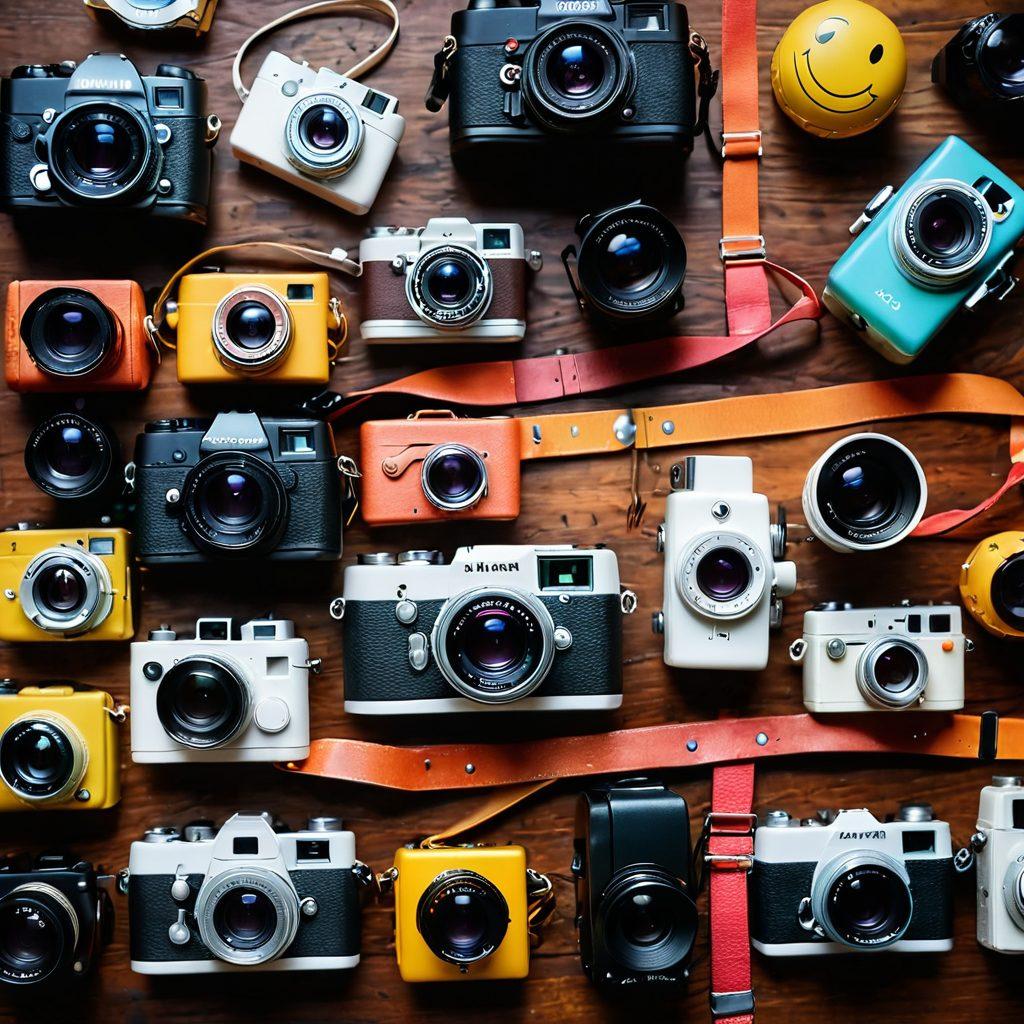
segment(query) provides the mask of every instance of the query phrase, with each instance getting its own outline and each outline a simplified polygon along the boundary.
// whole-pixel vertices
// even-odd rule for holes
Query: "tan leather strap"
[[[458,819],[445,829],[424,839],[421,845],[426,848],[441,846],[451,840],[458,838],[498,817],[505,812],[551,784],[552,779],[503,789],[494,794],[468,814]]]
[[[374,68],[387,57],[394,46],[399,34],[399,14],[391,0],[323,0],[289,12],[264,25],[243,42],[235,57],[232,68],[232,81],[236,92],[244,104],[250,92],[241,79],[241,65],[247,53],[255,43],[285,25],[306,18],[330,13],[347,14],[367,13],[384,15],[392,24],[387,39],[365,58],[343,73],[346,78],[355,79]]]
[[[463,744],[399,747],[351,739],[315,739],[307,760],[279,765],[286,771],[409,791],[435,791],[533,785],[557,779],[721,764],[772,757],[830,753],[889,753],[985,760],[1024,760],[1024,719],[1000,719],[994,711],[980,716],[907,712],[888,715],[836,716],[830,722],[804,714],[673,724],[590,735],[497,744]],[[490,816],[504,807],[499,799]],[[477,811],[473,820],[484,820]]]

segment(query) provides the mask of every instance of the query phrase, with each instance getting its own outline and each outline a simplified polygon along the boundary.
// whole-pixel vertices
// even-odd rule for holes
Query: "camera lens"
[[[211,477],[204,492],[204,507],[211,517],[223,523],[235,525],[248,523],[259,516],[262,506],[261,494],[257,483],[243,471],[225,470]]]
[[[963,204],[948,195],[939,194],[925,201],[919,210],[917,227],[921,242],[928,251],[939,257],[951,257],[962,249],[971,236],[972,222],[968,213]]]
[[[447,259],[433,265],[425,279],[426,290],[433,301],[440,305],[452,307],[461,305],[469,298],[473,285],[473,279],[470,271],[462,262],[454,259]]]
[[[583,97],[592,94],[599,86],[606,71],[605,53],[588,40],[566,42],[556,47],[548,59],[546,71],[549,82],[556,91],[569,98]]]
[[[912,911],[912,897],[906,880],[890,866],[865,858],[862,862],[845,865],[836,873],[825,891],[821,923],[835,940],[853,947],[881,948],[897,941],[909,927]]]
[[[56,615],[71,615],[80,608],[85,599],[87,589],[85,581],[80,572],[73,567],[62,565],[54,565],[43,570],[36,579],[35,596],[39,605]]]
[[[928,678],[928,662],[918,645],[909,640],[895,637],[885,637],[867,646],[859,659],[857,670],[857,682],[865,698],[874,706],[889,709],[904,709],[916,704],[925,690]]]
[[[130,136],[124,126],[115,122],[94,117],[83,120],[69,129],[68,139],[71,155],[85,176],[96,179],[112,175],[124,170],[132,156],[132,144]]]
[[[709,551],[700,558],[696,571],[697,584],[705,595],[715,601],[726,601],[734,599],[743,593],[750,584],[751,574],[750,563],[740,551],[727,547],[717,547]]]
[[[905,446],[883,435],[859,434],[843,439],[828,450],[809,472],[803,496],[804,512],[815,535],[837,551],[887,547],[899,541],[916,527],[923,513],[927,497],[925,478],[919,462]]]
[[[285,152],[290,163],[304,174],[320,178],[331,178],[347,172],[355,162],[363,144],[364,130],[361,118],[347,101],[332,93],[318,93],[301,99],[292,107],[285,124]]]
[[[304,142],[313,149],[325,151],[335,150],[344,144],[348,136],[348,122],[335,107],[327,105],[317,105],[306,111],[302,116],[299,129]]]
[[[241,671],[226,662],[205,656],[185,658],[174,665],[163,676],[157,692],[156,705],[158,717],[165,731],[171,738],[188,747],[204,749],[220,746],[235,738],[249,720],[251,705],[250,688]]]
[[[965,277],[985,255],[991,239],[992,219],[991,210],[976,189],[960,181],[928,181],[912,191],[901,206],[901,213],[893,218],[893,234],[896,251],[903,270],[934,287],[951,286]]]
[[[26,985],[42,981],[56,970],[68,949],[74,949],[78,935],[78,920],[73,907],[62,892],[50,885],[29,883],[16,888],[0,901],[0,978],[7,983]]]
[[[993,575],[991,587],[991,598],[996,612],[1000,619],[1017,629],[1024,629],[1024,552],[1013,555],[1002,562]]]
[[[233,341],[244,348],[252,350],[265,347],[273,338],[276,331],[276,321],[271,311],[263,304],[253,301],[238,303],[230,312],[227,319],[227,331]]]
[[[425,251],[416,262],[406,279],[407,297],[412,307],[427,325],[444,330],[462,329],[479,319],[490,306],[493,286],[490,270],[486,261],[471,249],[457,245],[443,245]]]
[[[267,373],[280,363],[289,352],[292,336],[292,315],[287,301],[273,289],[258,285],[239,287],[225,295],[214,311],[212,329],[215,350],[220,361],[230,370],[251,374]]]
[[[662,269],[663,251],[659,240],[647,225],[635,225],[612,236],[602,250],[600,256],[602,274],[611,287],[622,292],[638,292],[650,287]]]
[[[108,309],[90,293],[75,289],[54,289],[42,294],[30,305],[23,318],[21,326],[22,337],[33,360],[44,372],[63,377],[78,377],[96,370],[118,350],[120,335],[118,323]]]
[[[38,713],[33,716],[18,719],[7,728],[0,739],[0,778],[19,797],[28,801],[56,800],[68,796],[79,784],[85,772],[86,757],[84,745],[69,723],[54,716]]]
[[[542,603],[532,595],[512,591],[480,590],[459,595],[446,603],[435,624],[433,648],[443,675],[463,695],[485,703],[500,703],[523,697],[538,687],[549,670],[554,655],[552,618]]]
[[[1011,14],[999,19],[985,37],[978,54],[979,62],[982,68],[1000,89],[1014,95],[1024,91],[1024,14]]]
[[[219,936],[226,945],[238,950],[253,950],[264,946],[273,936],[277,928],[277,912],[271,900],[262,892],[254,889],[240,887],[231,890],[218,901],[213,913],[213,922]]]
[[[440,874],[426,890],[420,900],[417,911],[417,926],[425,942],[434,954],[447,962],[463,965],[476,962],[492,954],[504,940],[509,920],[508,906],[503,895],[490,881],[473,871],[453,870]]]
[[[115,442],[105,429],[77,414],[58,414],[38,425],[29,437],[26,447],[25,462],[28,475],[40,489],[56,498],[70,500],[92,496],[110,482],[114,472]]]
[[[423,461],[421,473],[421,484],[425,495],[432,504],[445,511],[461,511],[475,506],[486,493],[487,483],[486,469],[482,457],[472,449],[456,444],[448,444],[432,449]]]
[[[66,636],[78,635],[94,628],[107,618],[113,603],[113,587],[109,572],[101,559],[77,547],[61,545],[42,552],[30,562],[23,575],[18,595],[25,615],[39,628]]]

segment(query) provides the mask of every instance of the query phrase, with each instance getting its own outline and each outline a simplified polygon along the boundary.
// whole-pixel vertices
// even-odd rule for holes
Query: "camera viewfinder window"
[[[91,538],[88,543],[88,549],[90,553],[98,555],[112,555],[114,552],[114,538],[110,537],[103,537],[99,538]]]
[[[509,229],[485,229],[483,236],[483,248],[487,250],[509,250],[511,246],[511,238]]]
[[[929,830],[903,832],[903,846],[905,854],[931,854],[935,852],[935,832]]]
[[[538,561],[539,584],[542,591],[567,590],[589,591],[593,589],[592,559],[588,557],[540,557]]]
[[[387,107],[388,101],[387,97],[369,89],[363,101],[363,106],[377,114],[383,114]]]
[[[157,87],[155,95],[157,107],[162,108],[183,109],[183,93],[180,88],[170,87]]]
[[[284,453],[301,454],[310,454],[314,452],[313,441],[311,432],[300,430],[283,430],[282,435],[282,449]]]
[[[238,855],[247,855],[254,856],[259,854],[259,839],[255,836],[236,836],[233,840],[233,854]]]
[[[312,301],[314,294],[314,289],[312,284],[290,284],[287,288],[287,299],[290,301]]]

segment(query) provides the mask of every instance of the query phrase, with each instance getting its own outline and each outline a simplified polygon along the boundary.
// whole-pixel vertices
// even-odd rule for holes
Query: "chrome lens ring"
[[[1018,854],[1010,860],[1005,873],[1002,886],[1005,905],[1010,916],[1018,928],[1024,930],[1024,855]]]
[[[291,880],[264,868],[248,866],[228,869],[213,877],[205,880],[196,899],[195,916],[203,944],[218,958],[232,964],[253,966],[274,960],[293,942],[297,933],[299,920],[299,899]],[[267,939],[254,948],[238,948],[221,934],[222,928],[218,926],[218,906],[223,899],[237,894],[239,890],[247,890],[254,900],[258,900],[274,912],[274,920]]]
[[[493,280],[487,261],[471,248],[455,244],[446,244],[433,247],[423,252],[412,266],[406,276],[406,294],[409,304],[423,322],[441,331],[456,331],[466,328],[480,319],[490,306],[493,295]],[[437,294],[437,289],[431,286],[434,275],[446,267],[452,267],[465,276],[465,286],[450,297]]]
[[[452,512],[462,511],[475,507],[487,493],[488,487],[487,471],[481,454],[468,447],[454,442],[435,446],[423,460],[421,468],[421,488],[429,502],[441,511]]]
[[[36,805],[64,802],[76,792],[85,776],[89,762],[88,748],[82,735],[75,725],[65,717],[48,711],[34,711],[19,717],[8,726],[0,737],[0,779],[19,800]],[[43,778],[31,780],[20,760],[24,752],[17,749],[25,741],[32,744],[29,755],[56,749],[59,756],[66,764],[61,767],[60,775],[51,780]],[[42,741],[48,742],[44,751],[37,745]]]
[[[677,572],[677,588],[684,601],[699,614],[716,619],[735,619],[747,614],[761,601],[767,586],[768,564],[762,551],[745,536],[734,532],[716,531],[700,535],[683,551]],[[737,586],[717,588],[709,585],[703,578],[708,571],[709,560],[733,560],[732,564],[722,565],[721,572],[726,579],[736,578]],[[741,589],[738,584],[743,573],[746,581]]]
[[[362,148],[365,133],[362,121],[351,105],[339,96],[329,93],[317,93],[302,98],[292,108],[285,123],[285,151],[289,162],[301,172],[319,178],[332,178],[348,172]],[[345,131],[337,145],[321,148],[311,145],[306,136],[307,115],[311,115],[319,108],[324,108],[340,118],[339,124]]]
[[[41,630],[67,637],[78,636],[95,628],[107,618],[113,606],[114,590],[110,574],[103,560],[76,546],[60,545],[41,552],[29,564],[22,578],[19,590],[19,601],[25,615]],[[69,606],[63,609],[57,606],[45,591],[52,587],[55,591],[61,589],[62,602]]]
[[[160,681],[156,697],[157,717],[166,734],[174,741],[192,749],[214,749],[232,743],[251,722],[253,709],[252,686],[244,667],[225,657],[204,652],[184,657],[169,668]],[[193,683],[191,693],[184,691],[189,684]],[[194,707],[189,706],[190,699],[195,703]]]
[[[270,288],[254,285],[235,289],[226,295],[216,307],[212,322],[212,336],[218,359],[229,369],[257,375],[269,372],[277,366],[289,352],[292,338],[292,316],[287,302]],[[256,344],[251,346],[236,336],[239,327],[245,325],[241,319],[250,310],[261,310],[268,314],[272,322],[270,333],[265,338],[256,337]]]
[[[104,0],[109,9],[131,27],[141,30],[161,30],[175,27],[184,18],[188,18],[191,27],[198,23],[208,0]]]
[[[857,683],[862,694],[869,703],[882,709],[901,710],[917,705],[924,693],[928,679],[928,661],[920,647],[906,637],[884,636],[869,644],[861,654],[856,670]]]
[[[0,916],[27,914],[34,934],[28,937],[29,947],[16,951],[6,951],[0,958],[0,981],[16,985],[32,985],[48,979],[79,946],[80,924],[76,910],[68,898],[58,888],[46,883],[31,882],[16,887],[0,899]],[[5,947],[9,946],[8,920],[3,920]],[[40,945],[40,929],[44,940],[49,940],[48,945]],[[47,935],[47,928],[52,929],[51,934]],[[19,923],[19,929],[24,929],[24,925]]]

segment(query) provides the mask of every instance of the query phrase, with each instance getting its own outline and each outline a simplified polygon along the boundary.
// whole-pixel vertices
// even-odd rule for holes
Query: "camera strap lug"
[[[119,704],[111,708],[105,708],[105,711],[114,722],[121,724],[125,722],[130,712],[130,705],[124,704]]]
[[[349,526],[353,520],[359,508],[359,500],[357,488],[355,481],[361,479],[362,475],[354,459],[346,455],[342,455],[337,458],[337,469],[344,479],[344,491],[342,501],[342,515],[345,526]]]
[[[440,48],[434,56],[434,69],[424,100],[426,108],[432,113],[436,113],[440,111],[449,97],[451,88],[450,73],[450,64],[458,48],[457,42],[454,36],[446,35]]]
[[[116,881],[117,891],[122,895],[128,895],[130,879],[130,872],[127,867],[120,870],[116,876]]]
[[[136,464],[133,462],[129,462],[125,465],[123,477],[125,485],[124,492],[125,497],[135,494]]]
[[[560,255],[573,293],[580,311],[586,313],[585,300],[577,278],[576,269],[578,253],[575,244],[569,244],[562,251]]]
[[[205,141],[208,147],[212,147],[218,141],[222,128],[222,122],[218,115],[211,114],[207,116],[206,124]]]
[[[543,936],[543,926],[555,909],[556,899],[553,884],[550,877],[531,868],[527,868],[526,876],[528,908],[527,922],[531,948],[535,949],[541,944]]]
[[[335,597],[332,601],[329,607],[329,613],[331,617],[337,621],[341,621],[344,617],[345,611],[345,601],[343,597]]]
[[[964,309],[972,312],[982,303],[991,298],[1000,301],[1004,300],[1015,288],[1019,284],[1019,280],[1011,271],[1017,255],[1015,250],[1011,250],[1000,262],[996,267],[964,302]]]
[[[718,90],[720,71],[712,67],[709,48],[705,39],[695,31],[691,31],[689,45],[690,51],[698,77],[697,85],[698,105],[698,113],[694,128],[694,137],[705,134],[708,130],[708,118],[711,100]]]
[[[349,322],[341,301],[338,297],[332,296],[329,300],[328,306],[329,314],[328,347],[329,361],[333,366],[341,360],[341,352],[349,339]]]

